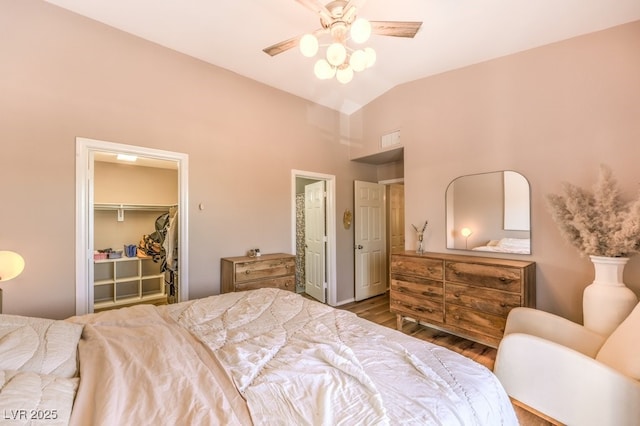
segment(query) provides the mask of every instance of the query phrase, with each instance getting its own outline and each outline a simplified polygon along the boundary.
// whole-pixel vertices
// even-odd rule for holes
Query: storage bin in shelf
[[[153,258],[123,257],[125,258],[94,260],[94,310],[106,309],[141,303],[162,303],[166,301],[164,275],[160,270],[160,264],[153,262]]]

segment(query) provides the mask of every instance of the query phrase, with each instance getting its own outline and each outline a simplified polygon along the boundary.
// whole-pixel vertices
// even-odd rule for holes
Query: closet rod
[[[94,210],[130,210],[153,211],[168,211],[172,207],[176,207],[179,205],[175,204],[162,205],[154,204],[127,204],[105,203],[94,203]]]

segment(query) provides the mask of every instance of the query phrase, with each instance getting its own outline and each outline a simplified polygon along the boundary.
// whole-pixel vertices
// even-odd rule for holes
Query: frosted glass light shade
[[[350,30],[351,34],[351,39],[356,43],[360,44],[366,42],[369,38],[371,34],[371,25],[369,21],[363,18],[357,18],[353,23]]]
[[[355,50],[351,55],[349,63],[354,71],[359,72],[364,70],[367,66],[367,58],[366,53],[362,50]]]
[[[319,45],[318,39],[312,34],[306,34],[301,37],[299,44],[299,48],[304,57],[311,57],[315,56],[318,51]]]
[[[349,83],[353,78],[354,72],[350,65],[345,67],[341,68],[336,71],[336,78],[340,83],[345,84]]]
[[[319,59],[315,64],[314,69],[314,73],[318,79],[330,79],[335,75],[336,69],[329,64],[326,59]]]
[[[367,57],[367,62],[366,66],[367,68],[372,66],[375,64],[377,56],[375,51],[372,47],[368,47],[364,49],[364,51]]]
[[[345,46],[342,43],[336,42],[328,46],[326,54],[327,60],[331,65],[336,66],[343,64],[346,58],[347,54]]]
[[[14,252],[10,251],[0,251],[0,282],[7,281],[16,277],[21,274],[24,268],[25,264],[24,259],[18,254]]]

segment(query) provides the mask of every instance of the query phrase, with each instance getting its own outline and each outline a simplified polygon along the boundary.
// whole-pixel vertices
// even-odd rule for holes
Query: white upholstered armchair
[[[610,336],[601,336],[573,322],[546,312],[528,308],[514,308],[508,316],[504,337],[499,346],[494,371],[511,397],[548,416],[568,425],[617,425],[640,425],[640,303]]]

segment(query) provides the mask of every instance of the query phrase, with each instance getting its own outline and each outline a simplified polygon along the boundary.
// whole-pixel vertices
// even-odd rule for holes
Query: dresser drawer
[[[278,288],[284,290],[295,291],[295,279],[290,276],[285,276],[287,277],[273,278],[260,280],[256,281],[239,283],[235,286],[235,291],[241,291],[250,290],[268,287],[269,288]]]
[[[391,279],[391,298],[396,294],[401,295],[405,295],[421,299],[426,298],[441,302],[443,298],[443,283],[436,281],[414,277],[406,277],[395,275]]]
[[[435,301],[431,299],[417,299],[401,294],[390,298],[390,311],[400,315],[409,317],[417,320],[434,321],[432,322],[442,323],[444,319],[443,303]]]
[[[494,315],[474,310],[451,304],[447,304],[445,311],[445,320],[447,325],[460,329],[462,329],[471,334],[480,334],[485,336],[489,336],[495,339],[501,339],[503,335],[506,322],[506,318],[500,315]]]
[[[244,262],[235,263],[235,279],[236,283],[240,283],[255,280],[289,275],[295,270],[295,259],[291,258],[279,259]]]
[[[519,293],[522,291],[522,277],[520,269],[502,266],[486,265],[470,263],[447,261],[446,263],[445,276],[446,281],[469,284],[478,287],[484,287]]]
[[[521,294],[504,292],[492,289],[476,287],[450,283],[446,283],[445,301],[446,305],[453,304],[504,317],[506,317],[510,310],[521,305]]]
[[[392,274],[409,275],[416,276],[436,280],[443,280],[443,261],[439,259],[425,258],[420,257],[400,256],[393,255],[392,257],[390,270]]]

